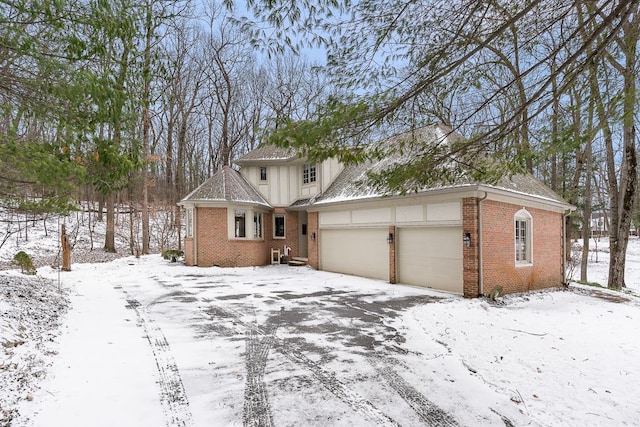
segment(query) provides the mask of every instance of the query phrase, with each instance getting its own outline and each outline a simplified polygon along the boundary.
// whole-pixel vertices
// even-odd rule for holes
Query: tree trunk
[[[625,64],[623,68],[615,62],[621,70],[624,80],[623,94],[624,98],[623,111],[623,148],[619,191],[616,195],[617,205],[614,211],[612,203],[612,228],[610,232],[610,261],[608,287],[614,289],[619,289],[626,286],[625,279],[626,252],[628,244],[637,185],[637,166],[636,137],[634,118],[637,98],[636,93],[636,83],[635,67],[637,59],[636,55],[637,45],[640,33],[640,18],[637,5],[635,12],[623,25],[623,34],[619,42],[625,57]]]
[[[148,164],[150,156],[150,116],[149,112],[150,98],[151,62],[151,45],[153,33],[152,21],[153,15],[153,4],[151,0],[147,0],[147,5],[145,27],[146,31],[143,72],[143,97],[142,101],[143,107],[142,115],[143,133],[143,155],[142,174],[143,196],[142,208],[141,212],[142,216],[142,254],[149,254],[149,229],[148,188],[149,184],[148,169]]]
[[[589,135],[585,147],[585,156],[586,172],[584,180],[584,194],[583,198],[584,202],[583,213],[583,221],[582,234],[583,244],[581,266],[580,280],[584,282],[588,282],[588,262],[591,233],[591,219],[592,209],[591,211],[592,199],[591,183],[593,166],[592,165],[592,146],[591,135]],[[589,125],[588,132],[591,133],[591,125]]]
[[[115,193],[111,192],[110,194],[106,196],[106,229],[105,238],[104,251],[114,253],[116,252],[115,243]]]
[[[66,229],[65,224],[62,224],[61,229],[61,237],[62,259],[62,271],[71,271],[71,248],[68,237],[66,233]]]

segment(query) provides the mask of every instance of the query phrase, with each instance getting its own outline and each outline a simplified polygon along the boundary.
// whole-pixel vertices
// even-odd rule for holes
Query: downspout
[[[193,208],[192,221],[193,249],[193,258],[194,260],[193,265],[196,266],[198,265],[198,233],[196,232],[197,228],[197,209],[198,209],[195,205]]]
[[[483,267],[482,234],[482,215],[481,202],[485,200],[488,196],[488,192],[484,191],[484,196],[477,201],[477,208],[478,230],[478,296],[481,297],[483,296]]]
[[[566,225],[568,216],[574,211],[570,209],[563,214],[562,235],[562,282],[563,286],[567,286],[568,284],[566,273],[566,247],[567,237],[566,232],[567,234],[567,229]]]

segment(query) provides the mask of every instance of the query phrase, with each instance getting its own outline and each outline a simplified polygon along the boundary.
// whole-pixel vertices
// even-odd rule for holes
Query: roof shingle
[[[380,172],[396,164],[405,162],[416,156],[412,151],[412,145],[417,146],[426,142],[434,144],[450,143],[464,137],[444,125],[435,125],[421,128],[408,133],[398,135],[375,144],[376,147],[381,147],[388,154],[385,158],[356,165],[347,165],[340,174],[324,193],[315,199],[312,203],[317,204],[334,203],[342,201],[376,198],[390,195],[379,192],[372,186],[367,184],[367,172]],[[458,188],[467,186],[480,186],[505,190],[554,202],[568,205],[560,196],[530,174],[519,174],[510,176],[504,176],[494,184],[488,184],[481,182],[473,182],[463,176],[453,183],[436,183],[417,192],[420,193],[449,188]],[[398,143],[407,143],[407,148],[401,154],[397,148]],[[416,141],[414,145],[411,141]]]
[[[270,207],[269,203],[241,176],[241,174],[230,167],[225,166],[183,199],[180,203],[189,202],[233,202],[250,203],[262,205]]]

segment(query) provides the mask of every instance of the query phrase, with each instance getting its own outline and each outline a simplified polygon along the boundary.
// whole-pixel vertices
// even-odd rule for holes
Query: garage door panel
[[[397,244],[397,266],[399,282],[414,285],[431,287],[457,293],[463,293],[462,233],[461,227],[441,227],[437,228],[417,227],[404,227],[397,230],[398,239]]]
[[[389,251],[386,239],[389,229],[375,228],[365,228],[361,229],[326,229],[320,230],[319,244],[321,268],[324,270],[385,280],[389,279]]]

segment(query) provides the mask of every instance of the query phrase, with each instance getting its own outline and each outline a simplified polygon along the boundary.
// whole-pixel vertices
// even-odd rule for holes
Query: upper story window
[[[263,166],[261,166],[260,169],[260,181],[267,181],[267,167]]]
[[[274,238],[285,238],[285,215],[283,214],[275,214],[274,217]]]
[[[303,167],[303,184],[307,184],[316,182],[316,166],[314,165],[304,164]]]
[[[246,212],[243,210],[235,210],[235,238],[242,238],[246,237]]]
[[[515,258],[516,264],[531,264],[533,260],[532,259],[532,217],[528,211],[523,208],[514,215],[515,243]]]

